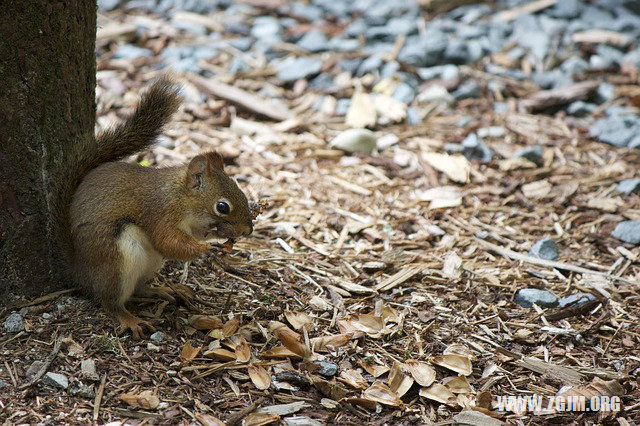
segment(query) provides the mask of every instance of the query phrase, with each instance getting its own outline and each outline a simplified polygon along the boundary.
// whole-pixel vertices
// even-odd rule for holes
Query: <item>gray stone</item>
[[[245,37],[239,37],[241,38],[236,38],[228,40],[228,44],[234,48],[243,52],[245,52],[249,50],[253,44],[253,40],[251,38]]]
[[[459,101],[463,99],[475,97],[479,95],[481,87],[476,81],[472,80],[468,80],[460,85],[452,94],[455,100]]]
[[[440,62],[442,54],[446,48],[448,43],[447,37],[442,33],[435,30],[430,30],[424,37],[412,36],[408,37],[403,48],[399,51],[398,60],[406,64],[421,67],[426,67],[436,65]]]
[[[258,16],[254,21],[254,23],[251,29],[251,35],[257,39],[279,39],[281,34],[281,27],[279,21],[275,17],[269,16]]]
[[[562,0],[553,5],[551,8],[547,9],[546,13],[551,16],[558,18],[566,19],[570,19],[578,17],[581,11],[584,6],[580,0]]]
[[[143,48],[128,44],[126,44],[119,47],[114,53],[113,58],[118,59],[134,59],[140,57],[151,57],[154,53],[149,49]]]
[[[461,153],[464,151],[464,147],[460,144],[454,143],[445,143],[443,146],[443,150],[448,153],[451,154],[456,154]]]
[[[313,5],[300,2],[289,2],[291,3],[285,4],[285,6],[292,16],[297,16],[305,18],[309,21],[312,22],[320,21],[323,17],[323,12],[320,8]]]
[[[400,83],[395,89],[392,96],[396,99],[403,103],[408,104],[412,101],[415,95],[415,91],[412,87],[405,83]]]
[[[625,179],[619,182],[617,186],[616,185],[616,190],[621,193],[628,195],[632,193],[638,193],[640,190],[640,178],[632,178],[628,179]]]
[[[277,75],[277,79],[287,82],[303,79],[319,73],[322,67],[322,62],[318,60],[308,57],[301,57],[297,58],[289,57],[288,58],[276,65]]]
[[[451,40],[448,44],[444,52],[443,56],[445,61],[457,64],[463,64],[467,62],[469,54],[468,51],[468,41],[464,40]]]
[[[103,11],[110,11],[115,9],[120,6],[123,2],[123,0],[98,0],[97,4],[99,9]]]
[[[316,77],[312,79],[309,83],[309,87],[313,89],[321,90],[326,91],[331,91],[335,89],[335,84],[333,78],[330,74],[325,73],[321,73]]]
[[[487,28],[476,23],[472,25],[459,25],[456,31],[458,36],[466,40],[478,38],[484,36],[487,32]]]
[[[417,21],[416,17],[412,16],[401,16],[392,18],[387,22],[385,26],[389,34],[396,36],[403,35],[408,35],[413,33],[417,31]]]
[[[556,243],[551,238],[547,237],[536,242],[531,248],[529,252],[531,256],[546,260],[556,260],[558,256],[558,249]]]
[[[453,97],[449,93],[446,88],[442,86],[437,84],[433,84],[420,93],[417,98],[419,102],[432,102],[449,103],[453,102]]]
[[[95,381],[99,379],[96,368],[94,359],[85,359],[81,361],[81,370],[82,376],[90,380]]]
[[[505,102],[494,102],[493,104],[493,108],[496,113],[501,114],[506,114],[509,110],[509,105]]]
[[[4,380],[0,379],[0,389],[1,389],[5,388],[7,384],[6,383]]]
[[[440,68],[440,74],[439,74],[441,79],[446,81],[448,80],[452,80],[458,78],[460,73],[459,70],[458,66],[452,64],[448,64],[443,66]]]
[[[356,37],[362,34],[364,34],[368,27],[365,21],[361,19],[357,19],[350,24],[346,27],[344,32],[347,36],[352,37]]]
[[[570,75],[567,74],[558,69],[557,70],[542,72],[536,72],[532,74],[532,78],[534,82],[538,86],[543,89],[548,89],[561,87],[565,87],[572,84],[573,80]]]
[[[73,396],[79,396],[83,398],[90,399],[95,399],[95,392],[93,386],[84,384],[80,382],[81,383],[74,383],[69,390],[69,393]]]
[[[570,295],[562,298],[558,300],[559,307],[563,308],[569,306],[573,306],[573,307],[582,305],[588,302],[598,300],[590,293],[578,293],[576,294]]]
[[[203,25],[198,24],[188,20],[173,19],[171,23],[173,27],[184,32],[196,35],[206,35],[209,31],[207,27]]]
[[[493,153],[491,149],[488,148],[483,139],[478,137],[475,133],[470,133],[461,143],[465,157],[469,160],[478,160],[483,163],[487,163],[491,161],[493,157]]]
[[[319,374],[326,377],[331,377],[337,374],[338,369],[338,365],[332,362],[326,361],[318,361],[314,363],[321,368],[316,372]]]
[[[528,288],[526,289],[522,289],[517,292],[515,298],[515,303],[526,308],[531,308],[535,304],[540,307],[546,308],[555,307],[558,305],[558,298],[549,291],[532,288]]]
[[[348,39],[335,37],[329,41],[329,49],[335,51],[340,51],[344,52],[355,51],[360,48],[360,42],[356,39]]]
[[[7,317],[4,322],[4,328],[6,332],[11,333],[17,333],[25,330],[22,316],[18,313],[14,312]]]
[[[298,41],[297,45],[301,48],[306,50],[310,52],[320,52],[326,50],[328,46],[328,41],[326,36],[322,30],[314,29],[309,31]]]
[[[614,146],[625,147],[638,132],[638,125],[636,125],[631,121],[623,116],[617,115],[612,115],[612,116],[598,120],[590,127],[589,131],[591,135],[596,137],[601,141]]]
[[[351,73],[354,74],[362,62],[362,60],[358,58],[353,58],[355,59],[348,59],[342,60],[338,62],[338,66],[343,70]]]
[[[411,107],[407,109],[406,114],[407,114],[406,119],[406,123],[409,125],[416,125],[421,123],[422,121],[419,111],[415,108]]]
[[[376,70],[382,66],[383,62],[384,55],[380,53],[371,56],[364,60],[359,66],[356,75],[360,76]]]
[[[638,135],[631,139],[627,146],[630,148],[640,149],[640,135]]]
[[[539,145],[538,146],[526,147],[515,152],[512,157],[517,158],[522,157],[534,163],[540,168],[543,164],[543,147]]]
[[[62,389],[67,389],[69,385],[68,379],[65,375],[57,373],[47,372],[42,379],[42,383],[48,385],[56,387]]]
[[[390,61],[383,65],[382,69],[380,71],[380,77],[384,79],[390,78],[394,77],[399,70],[400,68],[400,64],[396,61]]]
[[[640,244],[640,221],[634,220],[636,221],[631,220],[627,221],[620,222],[612,232],[611,235],[613,237],[624,242],[636,245]]]
[[[350,106],[351,99],[338,99],[336,106],[335,113],[335,115],[340,116],[346,115]]]
[[[615,98],[615,90],[616,92],[615,86],[609,83],[603,82],[597,87],[594,98],[595,102],[599,104],[610,101]]]
[[[478,129],[477,133],[479,137],[484,138],[484,137],[495,138],[500,138],[504,136],[505,136],[505,128],[501,126],[491,126],[489,127],[485,127]]]
[[[589,103],[582,101],[575,101],[567,106],[566,111],[569,115],[577,117],[583,117],[591,113],[598,107],[594,104]]]

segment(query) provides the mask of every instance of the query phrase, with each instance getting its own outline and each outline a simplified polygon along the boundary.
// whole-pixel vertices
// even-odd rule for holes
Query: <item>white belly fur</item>
[[[155,275],[162,267],[164,263],[164,259],[154,248],[145,232],[136,225],[130,224],[123,229],[117,241],[117,245],[122,256],[121,273],[121,293],[119,297],[120,304],[123,304],[133,295],[137,287],[143,285]]]

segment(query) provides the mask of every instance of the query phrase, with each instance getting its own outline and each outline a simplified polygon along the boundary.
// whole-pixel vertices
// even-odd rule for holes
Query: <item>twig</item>
[[[589,269],[563,262],[553,261],[541,259],[531,256],[515,252],[515,251],[501,247],[475,237],[474,240],[484,247],[501,255],[504,257],[540,266],[551,268],[562,269],[584,274],[592,274],[601,276],[629,284],[633,284],[632,282],[624,278],[613,276],[602,272]]]
[[[239,423],[244,417],[252,412],[261,404],[265,401],[265,397],[261,397],[246,407],[240,410],[231,416],[229,418],[225,423],[229,426],[233,426]]]
[[[56,338],[53,349],[52,350],[45,360],[44,363],[40,369],[33,377],[30,381],[20,386],[19,389],[22,390],[27,388],[35,384],[46,372],[54,360],[58,353],[60,348],[60,338]]]
[[[4,363],[13,385],[17,388],[18,387],[16,378],[15,377],[7,361],[5,359]]]
[[[101,382],[96,393],[96,397],[94,401],[93,414],[93,418],[94,422],[97,422],[99,415],[99,411],[104,390],[106,382],[106,372],[102,377]]]

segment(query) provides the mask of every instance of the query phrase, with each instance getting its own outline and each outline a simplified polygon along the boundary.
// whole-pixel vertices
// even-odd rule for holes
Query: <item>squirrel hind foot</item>
[[[122,335],[128,331],[126,330],[131,330],[132,334],[135,339],[146,338],[145,329],[148,331],[155,332],[156,330],[151,322],[144,320],[142,320],[129,312],[123,308],[116,315],[117,318],[120,324],[118,330],[118,335]]]

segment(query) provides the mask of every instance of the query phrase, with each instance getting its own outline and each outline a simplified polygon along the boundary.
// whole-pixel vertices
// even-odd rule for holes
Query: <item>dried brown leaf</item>
[[[202,424],[204,426],[225,426],[225,423],[221,420],[211,415],[202,413],[196,413],[195,416],[196,420]]]
[[[266,359],[276,359],[297,358],[299,359],[303,357],[298,355],[287,348],[283,346],[278,346],[262,352],[261,356]]]
[[[408,375],[403,371],[404,369],[402,364],[395,361],[391,369],[387,380],[389,387],[398,397],[402,397],[410,389],[414,382],[414,380],[409,373]]]
[[[625,394],[625,390],[616,379],[607,381],[595,376],[590,384],[564,387],[555,395],[564,397],[573,396],[584,396],[587,401],[592,397],[597,396],[622,396]]]
[[[223,327],[223,323],[219,320],[211,316],[201,315],[194,315],[189,318],[189,324],[196,329],[205,331]]]
[[[472,371],[472,366],[471,362],[468,357],[458,354],[445,354],[440,356],[432,357],[428,360],[432,363],[466,376],[470,375]]]
[[[364,361],[359,363],[361,367],[375,378],[376,378],[388,372],[391,369],[385,365],[375,364],[371,362],[366,362]]]
[[[265,369],[265,368],[259,365],[252,365],[254,364],[248,366],[248,373],[250,378],[252,382],[257,388],[261,390],[265,390],[269,388],[271,384],[271,376]]]
[[[196,358],[196,357],[199,353],[201,349],[201,347],[196,347],[192,346],[190,342],[186,342],[183,346],[180,355],[180,357],[183,362],[183,364],[186,364]]]
[[[396,393],[391,390],[387,385],[380,381],[375,381],[370,387],[363,391],[363,398],[385,405],[389,406],[398,407],[402,405],[402,401],[401,400]]]
[[[284,314],[287,320],[295,330],[300,330],[304,327],[309,331],[312,329],[313,321],[310,316],[303,312],[285,311]]]
[[[466,377],[464,376],[459,376],[455,377],[450,377],[443,380],[443,384],[450,390],[454,393],[457,394],[463,393],[470,394],[474,392]]]
[[[436,377],[436,373],[435,369],[425,362],[420,361],[411,359],[404,362],[407,369],[411,374],[413,378],[419,385],[424,387],[429,386],[434,382]]]
[[[120,395],[121,400],[131,406],[140,408],[148,410],[152,410],[156,409],[159,405],[160,401],[158,397],[154,392],[150,390],[146,390],[141,392],[138,394],[127,393]]]
[[[304,358],[308,358],[310,354],[310,350],[306,347],[300,334],[295,332],[284,325],[283,325],[271,330],[272,332],[284,346],[293,352]]]
[[[419,395],[425,398],[452,406],[457,406],[457,401],[456,397],[446,386],[436,383],[435,383],[430,386],[425,388],[420,388]]]
[[[251,357],[251,346],[244,340],[236,345],[235,350],[236,361],[240,363],[245,363],[249,361]]]
[[[362,375],[362,374],[357,371],[353,369],[348,369],[340,372],[340,376],[336,379],[347,384],[352,387],[358,389],[367,389],[367,383],[366,379]]]
[[[240,322],[237,318],[233,318],[224,324],[222,329],[224,337],[229,337],[235,334],[239,327],[240,323]]]
[[[219,360],[226,361],[236,361],[236,355],[235,353],[225,349],[214,349],[212,350],[207,350],[204,354],[206,357]]]
[[[345,334],[332,335],[313,338],[310,340],[311,346],[315,352],[328,352],[336,349],[343,346],[352,340],[354,334],[350,333],[343,333]]]
[[[265,413],[259,413],[255,412],[248,415],[243,419],[242,424],[244,426],[260,426],[274,423],[280,421],[281,417],[277,414]]]

